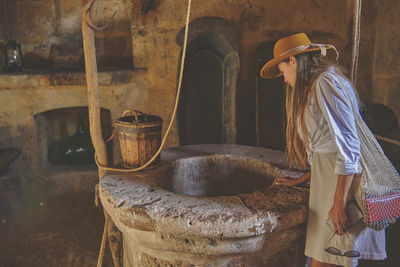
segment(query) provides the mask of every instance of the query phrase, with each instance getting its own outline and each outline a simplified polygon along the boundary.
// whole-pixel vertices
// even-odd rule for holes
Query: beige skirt
[[[335,234],[332,230],[332,225],[328,218],[328,213],[332,206],[338,177],[334,172],[336,157],[336,153],[320,153],[314,152],[311,173],[310,197],[309,202],[309,210],[307,228],[305,252],[306,256],[311,257],[321,262],[346,266],[357,266],[358,259],[382,260],[386,258],[385,239],[385,230],[377,231],[367,227],[362,223],[361,214],[354,200],[354,193],[351,187],[347,207],[347,211],[352,227],[347,230],[347,236]],[[339,249],[342,254],[351,250],[358,250],[361,256],[358,258],[351,258],[343,256],[337,256],[330,254],[325,251],[325,247],[334,247]]]

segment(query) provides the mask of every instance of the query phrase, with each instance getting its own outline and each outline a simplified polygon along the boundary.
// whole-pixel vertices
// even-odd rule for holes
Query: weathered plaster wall
[[[399,97],[398,90],[400,85],[399,70],[399,64],[396,63],[400,56],[399,48],[400,44],[400,39],[396,33],[400,30],[400,19],[396,12],[400,9],[400,3],[397,1],[374,1],[363,1],[361,24],[361,36],[357,86],[358,90],[363,101],[368,104],[375,103],[385,104],[393,110],[399,119],[400,117]]]
[[[111,82],[108,86],[100,85],[102,107],[110,109],[112,118],[117,118],[124,108],[134,108],[162,116],[165,124],[169,122],[175,96],[177,73],[181,49],[176,40],[178,34],[184,27],[186,11],[186,1],[155,1],[153,9],[143,15],[139,3],[125,0],[98,1],[93,8],[92,17],[96,23],[103,24],[109,19],[114,11],[118,11],[113,24],[108,30],[96,34],[99,67],[125,65],[127,58],[138,70],[131,81]],[[293,0],[283,2],[255,0],[251,1],[192,1],[191,21],[204,17],[220,17],[232,22],[237,28],[240,34],[239,51],[241,69],[239,75],[237,92],[238,128],[238,143],[254,144],[255,116],[254,118],[255,88],[254,80],[257,75],[255,49],[260,43],[273,40],[293,32],[306,31],[317,41],[333,42],[342,51],[346,43],[346,24],[345,1],[341,0],[342,5],[310,0],[301,3]],[[51,48],[61,44],[67,45],[72,51],[81,45],[80,12],[80,1],[51,0],[39,1],[18,0],[10,2],[11,26],[15,39],[21,44],[25,59],[26,67],[41,69],[53,68]],[[32,117],[36,113],[53,108],[70,106],[85,105],[86,101],[85,82],[83,78],[78,83],[66,73],[65,79],[73,81],[57,85],[40,81],[55,78],[45,77],[12,75],[3,77],[1,87],[2,100],[5,108],[1,112],[2,145],[11,144],[25,149],[35,140]],[[178,145],[176,129],[174,127],[167,146]],[[3,22],[2,35],[0,40],[6,40]],[[128,52],[120,47],[133,47]],[[315,8],[315,12],[309,12],[310,6]],[[286,6],[297,6],[292,10]],[[30,82],[24,85],[24,79]],[[109,62],[119,63],[113,65]]]
[[[398,13],[400,9],[400,1],[379,1],[377,12],[376,36],[374,53],[373,76],[373,89],[372,98],[374,102],[382,103],[390,107],[396,114],[398,119],[400,119],[400,107],[399,103],[400,95],[400,65],[398,62],[400,58],[400,38],[398,34],[400,31],[400,17]]]
[[[7,75],[0,75],[0,104],[2,108],[0,112],[0,147],[14,146],[21,149],[22,153],[18,160],[19,166],[30,167],[36,168],[41,165],[37,154],[38,143],[38,139],[42,138],[38,132],[35,123],[34,116],[42,112],[57,108],[87,106],[87,91],[85,85],[85,74],[77,73],[30,74],[9,76]],[[99,78],[100,88],[100,106],[111,111],[111,118],[113,122],[121,115],[124,110],[134,107],[140,110],[146,110],[145,103],[149,102],[147,91],[142,89],[147,87],[143,79],[137,79],[140,75],[141,71],[116,71],[111,73],[111,72],[100,73]],[[72,135],[73,131],[68,134]]]
[[[187,1],[166,0],[153,2],[152,8],[144,15],[140,1],[122,0],[98,0],[92,11],[93,22],[104,25],[116,10],[113,25],[105,31],[96,33],[96,42],[99,69],[135,68],[127,80],[114,81],[100,85],[102,107],[111,109],[111,116],[114,120],[128,107],[159,115],[164,119],[164,132],[171,115],[175,96],[181,49],[181,44],[177,39],[185,24]],[[207,17],[216,17],[224,19],[234,26],[239,34],[239,41],[234,46],[238,47],[240,71],[238,76],[236,98],[237,143],[255,145],[255,107],[257,70],[259,63],[256,48],[294,32],[306,32],[314,41],[334,44],[340,52],[340,63],[348,67],[351,43],[349,39],[347,0],[328,1],[322,0],[286,0],[282,1],[264,0],[216,0],[198,1],[194,0],[192,4],[191,21]],[[83,66],[78,57],[68,59],[68,55],[74,56],[82,52],[82,44],[79,0],[18,0],[9,1],[13,35],[21,45],[25,58],[26,67],[44,70],[53,70],[61,66],[58,62],[72,60],[74,64],[69,67],[82,70]],[[400,39],[394,35],[400,24],[396,15],[399,5],[396,0],[380,1],[363,1],[359,69],[357,87],[364,102],[381,102],[392,108],[400,117],[400,110],[396,104],[399,98],[397,88],[400,82],[397,74],[399,70],[395,60],[399,57],[397,46]],[[40,80],[55,79],[53,75],[47,77],[11,75],[4,75],[0,83],[0,91],[3,107],[0,113],[1,146],[10,145],[25,148],[24,142],[31,142],[33,134],[25,134],[24,127],[36,112],[58,107],[86,105],[86,92],[84,76],[80,76],[78,83],[67,71],[64,78],[73,82],[49,84]],[[4,8],[0,5],[0,44],[7,41],[4,19]],[[179,145],[177,130],[174,126],[166,147]],[[189,36],[195,32],[189,31]]]
[[[247,144],[255,144],[255,81],[257,74],[257,65],[256,48],[263,42],[274,41],[283,36],[297,32],[307,32],[315,41],[335,44],[341,53],[341,60],[345,59],[348,54],[344,47],[349,45],[347,40],[346,1],[317,1],[313,0],[299,1],[292,0],[280,1],[265,1],[259,0],[243,1],[219,0],[217,1],[192,1],[191,21],[203,17],[218,17],[223,18],[234,23],[239,31],[240,35],[239,47],[240,65],[237,93],[237,117],[238,143]],[[133,54],[135,67],[147,68],[146,78],[149,82],[151,99],[160,103],[155,112],[167,109],[171,111],[176,85],[176,74],[181,47],[177,46],[175,40],[177,31],[181,30],[185,23],[186,1],[180,1],[167,0],[157,2],[155,9],[145,15],[141,14],[139,6],[134,6],[132,13],[132,38]]]
[[[360,45],[357,76],[356,86],[361,98],[366,104],[370,104],[372,102],[373,82],[373,74],[374,54],[377,26],[377,19],[378,1],[363,1],[362,5],[363,4],[361,12],[361,22]]]
[[[24,55],[26,68],[43,69],[54,69],[54,62],[57,51],[61,50],[67,54],[82,53],[81,14],[81,0],[17,0],[15,1],[8,1],[10,29],[9,38],[14,37],[20,45]],[[91,14],[92,19],[96,24],[103,25],[108,22],[115,10],[118,14],[114,17],[112,27],[101,32],[96,33],[97,57],[100,68],[109,67],[132,67],[132,56],[130,26],[130,15],[132,1],[128,0],[115,0],[111,1],[103,0],[98,0],[93,7]],[[5,16],[1,16],[0,31],[0,41],[5,43],[7,39],[6,20]],[[76,62],[75,68],[82,69],[83,62]],[[0,14],[5,10],[2,2],[0,9]]]

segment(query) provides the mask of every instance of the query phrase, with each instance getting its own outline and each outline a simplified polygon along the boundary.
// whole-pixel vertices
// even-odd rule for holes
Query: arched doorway
[[[222,60],[217,54],[209,50],[201,50],[190,57],[187,61],[184,77],[182,97],[180,117],[181,129],[181,140],[185,144],[196,144],[219,143],[223,143],[223,127],[221,98],[222,92],[221,88],[223,83],[222,78],[223,71]]]
[[[204,24],[198,23],[191,23],[190,27],[192,32],[197,32],[188,42],[183,79],[181,97],[178,113],[178,125],[180,145],[216,143],[236,143],[236,82],[239,69],[239,60],[236,46],[232,45],[232,39],[223,34],[232,32],[231,25],[227,25],[224,20],[215,18],[214,19],[204,18],[208,22]],[[212,27],[213,23],[224,23],[218,27]],[[196,29],[196,27],[201,27],[202,24],[206,29]],[[227,28],[231,30],[222,30]]]

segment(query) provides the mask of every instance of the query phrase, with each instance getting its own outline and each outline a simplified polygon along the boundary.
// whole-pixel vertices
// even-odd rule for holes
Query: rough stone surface
[[[395,48],[400,46],[400,40],[397,36],[393,36],[393,32],[399,31],[400,24],[399,16],[394,15],[400,4],[399,1],[392,0],[383,2],[377,1],[365,1],[362,3],[361,30],[361,34],[359,64],[359,69],[357,83],[357,87],[362,100],[367,103],[378,103],[385,104],[393,110],[398,118],[400,117],[400,109],[398,103],[399,96],[398,91],[400,83],[398,78],[399,66],[394,61],[400,57],[400,51]]]
[[[184,27],[187,2],[171,0],[163,1],[155,1],[151,10],[144,15],[141,10],[141,4],[126,0],[114,0],[110,1],[97,1],[93,9],[92,16],[94,23],[103,24],[110,18],[114,11],[118,11],[112,26],[105,31],[96,33],[99,68],[122,66],[147,69],[135,77],[136,82],[140,80],[139,85],[128,84],[124,87],[130,87],[129,95],[123,95],[115,102],[107,99],[106,103],[111,103],[122,108],[133,108],[161,116],[167,124],[169,121],[176,90],[176,82],[181,46],[176,39]],[[292,0],[283,1],[242,0],[238,1],[224,0],[210,0],[192,2],[191,22],[199,19],[216,17],[236,28],[237,37],[232,45],[238,48],[240,71],[237,78],[236,108],[237,122],[234,126],[237,132],[237,143],[246,144],[255,144],[254,122],[255,84],[257,57],[254,50],[262,43],[274,41],[280,37],[294,32],[305,31],[316,41],[333,42],[339,49],[344,60],[349,52],[344,49],[348,42],[346,31],[346,5],[344,0],[338,2],[308,0],[300,2]],[[79,47],[82,41],[80,26],[80,0],[68,1],[24,1],[15,1],[10,11],[16,39],[21,43],[27,68],[51,69],[50,52],[52,45],[67,45]],[[167,147],[178,145],[179,141],[175,125],[171,133],[172,138],[168,140]],[[52,99],[52,89],[41,93],[44,103],[59,101]],[[197,30],[189,34],[193,40],[197,33],[220,29],[211,27]],[[16,128],[15,124],[19,125],[20,116],[12,117],[13,123],[6,123],[4,127]],[[0,42],[6,42],[3,22],[0,26]],[[64,84],[64,77],[57,77],[55,84]],[[13,129],[11,135],[16,135],[13,143],[19,143],[18,136]],[[0,86],[3,91],[10,87],[7,83]],[[67,95],[74,97],[77,92],[69,91]],[[107,88],[107,91],[117,91],[121,88]],[[295,13],[289,7],[296,6]],[[79,99],[85,99],[83,95],[79,95]],[[129,103],[120,99],[130,99]],[[113,117],[120,115],[118,110]],[[36,86],[29,91],[38,90]],[[308,12],[312,6],[314,12]],[[325,23],[314,23],[322,20]],[[10,76],[11,84],[14,78]],[[29,107],[29,101],[24,106]]]
[[[22,154],[16,161],[21,170],[28,168],[36,169],[41,166],[39,148],[40,138],[46,138],[45,134],[37,131],[40,127],[36,123],[35,117],[44,112],[55,109],[74,107],[83,107],[87,106],[86,78],[84,72],[58,72],[46,73],[41,72],[37,73],[22,73],[11,75],[0,75],[0,103],[3,107],[0,113],[0,132],[1,138],[0,147],[11,146],[21,149]],[[146,87],[142,80],[137,79],[141,71],[123,70],[111,72],[99,72],[100,105],[111,112],[111,122],[116,121],[122,114],[124,110],[134,107],[139,110],[146,110],[145,102],[147,92],[142,89]],[[118,142],[114,142],[115,159],[119,162]],[[68,119],[68,114],[64,115]]]
[[[306,219],[308,196],[308,190],[303,188],[295,188],[270,186],[273,177],[288,175],[298,178],[303,172],[289,170],[285,164],[285,156],[283,152],[236,145],[198,145],[174,148],[164,151],[162,155],[163,162],[156,168],[136,173],[125,175],[108,173],[102,180],[100,195],[103,205],[123,234],[124,242],[124,264],[129,267],[147,263],[142,266],[192,266],[204,266],[200,264],[215,266],[263,266],[280,252],[286,254],[284,245],[276,246],[278,240],[284,240],[288,248],[301,251],[304,244],[304,223]],[[243,178],[244,185],[251,180],[253,175],[250,170],[265,170],[265,185],[252,192],[246,193],[227,194],[219,196],[195,196],[171,192],[171,169],[177,168],[176,162],[183,160],[190,170],[192,162],[196,166],[198,158],[215,158],[220,163],[224,160],[230,160],[240,165],[236,158],[243,158],[248,164],[249,176]],[[288,261],[294,266],[302,260],[302,254],[298,253],[296,258]],[[233,163],[229,168],[235,168]]]
[[[21,45],[25,60],[24,61],[25,67],[37,69],[54,69],[58,65],[52,65],[50,59],[51,45],[68,45],[76,47],[82,47],[81,20],[81,0],[50,0],[38,1],[22,0],[20,1],[9,1],[9,13],[10,27],[11,31],[7,38],[5,27],[5,21],[0,23],[0,42],[12,37],[18,41]],[[130,15],[132,2],[125,0],[113,0],[112,6],[108,3],[111,1],[97,0],[92,9],[91,16],[93,22],[98,25],[103,25],[109,21],[115,11],[119,14],[114,17],[112,26],[108,29],[104,31],[96,33],[96,40],[98,47],[97,59],[100,67],[115,67],[115,60],[119,61],[119,66],[132,67],[132,57],[130,23]],[[83,65],[80,64],[73,67],[81,69]],[[2,13],[4,5],[1,5],[0,13]],[[117,46],[112,47],[110,42]],[[2,19],[6,17],[1,16]]]
[[[186,1],[154,1],[151,9],[143,15],[141,3],[128,0],[97,1],[93,9],[92,16],[94,23],[103,24],[108,21],[114,11],[118,12],[111,27],[105,31],[96,33],[99,67],[133,67],[145,70],[130,77],[121,76],[115,77],[119,84],[104,82],[100,74],[102,106],[113,106],[112,117],[117,118],[127,107],[162,116],[166,125],[169,121],[176,90],[176,81],[182,42],[177,40],[178,35],[182,36],[185,21]],[[256,49],[266,43],[274,42],[279,38],[290,33],[304,31],[316,42],[332,43],[340,50],[340,64],[348,65],[351,45],[348,36],[349,27],[346,17],[349,12],[346,0],[334,1],[304,0],[300,3],[294,0],[277,1],[249,0],[209,0],[192,2],[191,20],[193,28],[189,32],[189,41],[194,40],[198,34],[211,31],[220,32],[224,28],[196,25],[196,21],[215,18],[233,27],[235,38],[228,39],[238,51],[240,70],[237,76],[235,116],[236,143],[253,145],[256,141],[255,111],[255,78],[258,74],[259,56]],[[364,1],[362,10],[359,70],[357,85],[362,100],[368,103],[377,102],[389,106],[399,118],[400,114],[396,104],[398,99],[398,89],[397,69],[393,62],[398,55],[396,48],[399,40],[393,33],[398,27],[398,17],[394,13],[399,4],[396,0],[381,2],[377,1]],[[80,20],[80,0],[37,1],[11,1],[10,14],[13,32],[17,41],[21,43],[27,67],[45,70],[51,69],[51,45],[66,45],[78,50],[82,42]],[[0,114],[0,132],[3,140],[23,150],[22,141],[31,138],[30,130],[16,130],[26,128],[31,117],[26,117],[27,111],[34,105],[54,106],[86,105],[84,86],[77,91],[71,87],[84,85],[84,77],[80,74],[52,74],[46,77],[5,75],[0,84],[1,96],[6,108]],[[175,124],[166,147],[179,145],[178,130]],[[7,40],[5,23],[0,23],[0,48]],[[272,137],[273,141],[268,140],[268,144],[281,142],[280,137]],[[64,88],[58,87],[56,91],[52,86],[67,86],[70,90],[64,92]],[[5,19],[3,4],[0,8],[1,19]],[[6,105],[21,102],[14,108]],[[261,106],[270,103],[261,99]],[[40,100],[30,102],[30,98]],[[11,87],[20,89],[10,91]],[[27,138],[20,136],[27,133]],[[282,125],[279,121],[274,125]]]
[[[99,67],[126,67],[139,69],[133,75],[118,71],[113,75],[100,73],[100,88],[101,106],[110,110],[112,119],[117,119],[126,108],[133,108],[161,116],[168,123],[176,90],[176,81],[181,45],[177,37],[183,31],[187,1],[166,0],[153,2],[152,10],[143,15],[140,1],[122,0],[98,0],[92,12],[93,22],[100,24],[106,23],[114,11],[118,11],[112,27],[103,32],[96,33],[96,39]],[[340,50],[340,64],[348,65],[351,45],[348,36],[349,27],[346,17],[349,13],[346,0],[334,1],[306,0],[301,2],[294,0],[275,1],[271,0],[209,0],[205,1],[193,1],[191,17],[192,22],[207,18],[217,18],[236,28],[237,38],[229,39],[238,50],[240,69],[236,85],[237,142],[243,144],[255,144],[255,96],[258,59],[257,48],[290,33],[302,31],[306,32],[317,42],[333,43]],[[84,73],[57,73],[43,74],[0,74],[0,147],[13,146],[23,151],[16,162],[9,167],[15,170],[29,172],[31,167],[41,166],[36,151],[39,136],[34,121],[34,115],[53,108],[83,106],[87,105]],[[399,65],[395,62],[399,55],[399,37],[395,34],[399,28],[399,17],[396,12],[399,8],[399,0],[379,1],[375,0],[362,2],[360,55],[357,87],[363,101],[369,103],[382,103],[390,107],[399,118],[400,112],[398,103],[400,82],[398,77]],[[55,68],[51,60],[51,46],[61,44],[80,49],[81,43],[80,0],[46,0],[42,1],[20,0],[10,1],[11,29],[17,42],[21,43],[26,67],[49,71]],[[7,38],[4,8],[0,4],[0,48],[4,48]],[[179,145],[177,128],[175,124],[165,147]],[[194,40],[194,34],[214,29],[211,26],[189,30],[189,39]],[[145,225],[146,218],[143,214],[141,227],[153,227]],[[119,158],[117,144],[114,148],[115,159]],[[394,138],[399,135],[395,132],[390,134]],[[237,261],[232,260],[233,267]],[[80,186],[74,185],[74,190]]]

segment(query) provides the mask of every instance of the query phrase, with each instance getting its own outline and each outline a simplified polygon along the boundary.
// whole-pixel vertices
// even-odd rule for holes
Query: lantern
[[[5,46],[5,67],[6,71],[19,71],[22,69],[23,65],[23,59],[20,46],[15,40],[9,40],[7,44]]]

